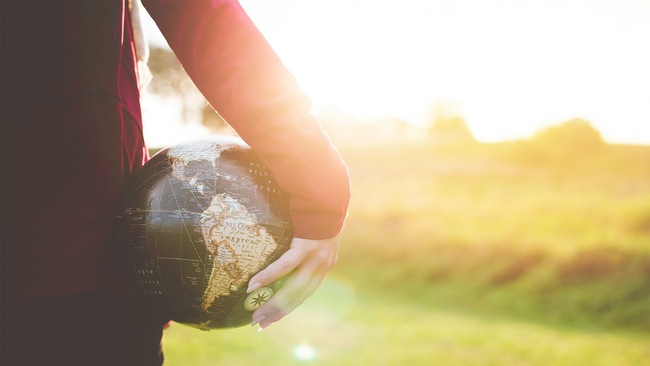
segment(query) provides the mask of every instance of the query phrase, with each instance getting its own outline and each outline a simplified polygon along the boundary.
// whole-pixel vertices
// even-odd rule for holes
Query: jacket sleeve
[[[229,0],[143,0],[144,5],[155,21],[188,74],[209,102],[219,113],[260,156],[273,173],[279,185],[291,195],[290,209],[296,237],[311,239],[331,238],[340,232],[346,215],[350,197],[350,184],[346,166],[314,116],[310,114],[311,100],[300,91],[296,80],[288,71],[237,1]]]

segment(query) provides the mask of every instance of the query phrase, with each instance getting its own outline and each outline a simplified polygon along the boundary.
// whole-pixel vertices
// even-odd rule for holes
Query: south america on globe
[[[293,228],[289,214],[289,195],[280,189],[269,170],[253,150],[240,139],[229,136],[213,136],[163,149],[150,159],[135,176],[124,208],[117,218],[117,240],[128,271],[137,291],[149,307],[174,321],[204,330],[236,327],[252,323],[252,313],[269,299],[281,284],[275,283],[248,294],[247,289],[250,278],[276,260],[289,248],[293,235]]]

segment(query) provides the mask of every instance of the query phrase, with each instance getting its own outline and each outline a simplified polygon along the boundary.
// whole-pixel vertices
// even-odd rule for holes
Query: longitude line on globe
[[[158,243],[159,243],[157,235],[158,235],[158,231],[156,231],[156,240],[154,241],[156,246],[156,263],[164,293],[167,298],[169,304],[173,307],[175,312],[177,312],[176,307],[169,296],[169,292],[168,292],[164,281],[162,277],[162,270],[160,264],[159,257],[158,252],[159,254]],[[148,230],[145,230],[147,241],[148,243]],[[171,182],[169,182],[171,187],[173,192],[173,186],[171,186]],[[165,180],[165,184],[169,183]]]
[[[179,255],[178,259],[180,263],[179,262],[180,274],[180,278],[183,278],[183,267],[181,259],[182,259],[182,232],[179,238]],[[167,180],[169,183],[171,188],[172,194],[179,210],[182,210],[177,199],[175,190],[168,175],[167,175]],[[183,292],[183,297],[185,302],[185,306],[188,307],[190,306],[187,303],[187,296],[185,290],[184,281],[181,281],[181,285]],[[185,229],[188,230],[185,226],[183,215],[181,213],[181,220]],[[189,232],[188,235],[189,237]]]
[[[195,244],[191,237],[189,230],[187,227],[183,213],[187,213],[187,211],[183,211],[180,206],[176,197],[175,192],[172,188],[172,192],[174,193],[174,197],[180,212],[181,212],[181,220],[186,233],[187,233],[188,239],[192,246],[197,256],[197,257],[203,266],[205,266],[205,264],[201,259],[201,257],[197,250],[195,246]],[[194,197],[196,201],[196,195],[195,197],[193,192],[192,192],[190,184],[182,180],[182,184],[187,185],[187,187],[190,193],[194,196]]]

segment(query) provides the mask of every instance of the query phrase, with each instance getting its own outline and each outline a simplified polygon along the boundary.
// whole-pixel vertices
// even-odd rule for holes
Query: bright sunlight
[[[333,104],[362,118],[375,118],[391,114],[412,123],[422,123],[423,115],[432,102],[439,99],[452,99],[459,102],[475,137],[481,141],[498,141],[529,136],[540,127],[576,117],[588,119],[600,130],[608,142],[650,143],[650,40],[650,2],[641,0],[593,1],[488,1],[474,0],[452,1],[408,0],[399,2],[370,0],[307,1],[287,0],[243,0],[241,2],[316,104]]]
[[[438,100],[450,100],[459,105],[475,138],[483,143],[530,137],[539,128],[574,118],[588,119],[602,134],[608,143],[650,144],[650,42],[650,1],[644,0],[558,1],[510,1],[488,2],[477,0],[450,1],[406,0],[398,3],[379,0],[242,0],[241,3],[314,102],[315,110],[332,106],[366,120],[390,116],[398,117],[415,126],[427,125],[427,113]],[[153,45],[167,47],[153,21],[148,20],[149,36]],[[157,121],[179,114],[162,112],[148,117]]]

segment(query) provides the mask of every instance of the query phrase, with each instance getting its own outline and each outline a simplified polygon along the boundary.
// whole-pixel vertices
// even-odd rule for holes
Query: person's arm
[[[144,5],[155,21],[186,71],[209,102],[219,113],[258,154],[273,173],[280,187],[291,195],[290,210],[296,234],[290,250],[272,265],[251,279],[250,285],[252,290],[267,284],[295,269],[285,286],[268,302],[254,313],[254,318],[264,327],[292,310],[315,290],[335,261],[339,244],[338,236],[346,216],[350,195],[350,187],[347,169],[315,117],[310,114],[311,102],[300,90],[295,80],[236,0],[143,0]]]

